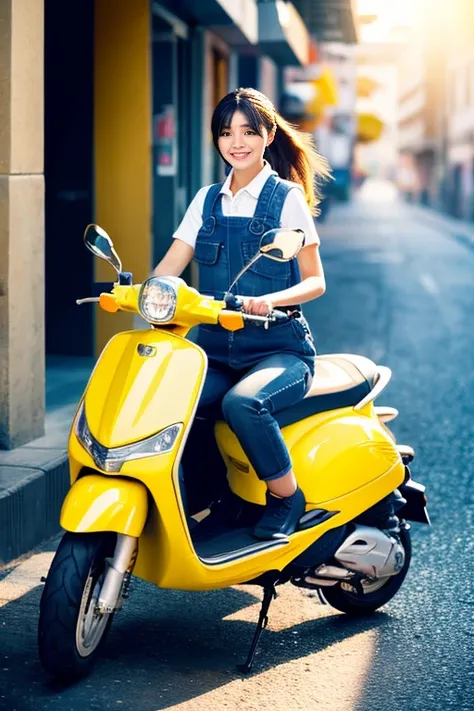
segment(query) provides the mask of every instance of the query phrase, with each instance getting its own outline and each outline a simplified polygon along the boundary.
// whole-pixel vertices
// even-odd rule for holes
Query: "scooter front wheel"
[[[48,674],[64,681],[73,681],[86,675],[92,666],[109,629],[114,613],[97,613],[96,605],[107,567],[106,558],[113,556],[116,538],[115,534],[107,533],[77,534],[67,532],[61,541],[49,571],[41,599],[38,635],[39,655],[42,666]]]
[[[352,616],[361,616],[371,614],[391,600],[399,590],[407,574],[411,559],[411,540],[409,530],[401,527],[400,534],[400,539],[405,551],[405,560],[402,568],[398,574],[381,580],[362,582],[363,593],[356,592],[351,586],[340,583],[333,587],[326,587],[320,592],[329,605],[340,611]]]

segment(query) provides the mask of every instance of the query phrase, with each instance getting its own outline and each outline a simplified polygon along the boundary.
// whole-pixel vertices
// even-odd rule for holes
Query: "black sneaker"
[[[268,490],[266,494],[266,504],[263,515],[253,531],[253,535],[258,538],[265,540],[286,538],[293,533],[296,529],[299,519],[303,514],[305,510],[305,499],[302,491],[298,488],[294,494],[288,497],[280,498],[273,496]]]

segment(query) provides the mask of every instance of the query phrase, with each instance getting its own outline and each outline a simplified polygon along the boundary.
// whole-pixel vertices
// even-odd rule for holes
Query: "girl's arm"
[[[319,251],[319,245],[313,244],[302,249],[297,258],[301,276],[301,281],[294,286],[279,292],[276,292],[269,295],[273,308],[286,305],[290,306],[306,302],[319,297],[325,293],[326,287],[324,273]]]
[[[287,289],[258,297],[251,298],[243,296],[245,312],[258,315],[267,315],[272,309],[281,306],[291,306],[307,302],[324,294],[326,287],[324,273],[319,251],[319,244],[312,244],[303,248],[297,258],[301,276],[301,282]]]
[[[180,276],[192,259],[194,252],[194,248],[177,237],[168,250],[165,255],[152,272],[152,276]]]
[[[319,239],[313,218],[307,204],[303,191],[299,189],[293,189],[288,192],[282,211],[281,220],[281,227],[292,229],[302,229],[306,237],[306,245],[298,255],[298,262],[301,278],[299,283],[288,289],[251,299],[244,299],[244,309],[250,313],[261,315],[267,315],[272,309],[281,306],[291,306],[309,301],[324,294],[326,288],[323,268],[319,251]]]

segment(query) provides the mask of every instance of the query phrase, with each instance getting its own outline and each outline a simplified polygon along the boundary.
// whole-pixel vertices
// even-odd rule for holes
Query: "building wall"
[[[259,63],[259,84],[258,88],[273,102],[276,107],[278,107],[280,97],[279,96],[279,82],[278,69],[275,63],[270,59],[266,57],[261,57]]]
[[[418,21],[412,33],[411,43],[400,50],[399,69],[400,97],[399,102],[399,148],[404,154],[405,160],[400,171],[403,176],[409,173],[408,165],[415,173],[412,182],[416,187],[415,197],[422,202],[440,206],[442,202],[442,184],[445,160],[446,126],[445,106],[446,90],[446,56],[448,44],[448,34],[445,29],[446,17],[446,4],[440,0],[433,0],[428,14],[419,6]],[[412,156],[411,162],[406,160],[407,156]]]
[[[474,161],[474,28],[472,3],[465,0],[459,0],[452,7],[447,19],[446,32],[448,45],[446,67],[446,100],[445,104],[446,150],[445,160],[446,164],[444,179],[445,189],[445,204],[447,211],[458,217],[470,220],[474,219],[474,187],[473,183]]]
[[[151,269],[151,129],[150,12],[148,0],[116,0],[112,12],[109,0],[95,0],[95,76],[94,99],[95,125],[94,135],[95,153],[95,219],[111,236],[125,270],[133,272],[135,281],[142,281]],[[132,327],[133,320],[131,315],[123,313],[112,315],[97,310],[96,352],[100,351],[108,339],[115,333]],[[113,280],[115,275],[108,263],[95,260],[95,275],[97,281]]]
[[[0,448],[11,449],[43,434],[44,414],[44,193],[43,160],[43,37],[44,27],[43,2],[29,0],[19,3],[13,0],[3,0],[0,4],[0,274]]]
[[[203,89],[204,96],[203,109],[203,152],[202,185],[207,185],[221,180],[224,176],[224,166],[215,149],[212,138],[211,125],[212,114],[216,105],[231,89],[236,88],[230,85],[231,52],[229,45],[212,32],[207,30],[205,41],[205,71]]]
[[[412,39],[412,41],[401,49],[397,66],[399,94],[398,118],[399,128],[398,137],[400,150],[406,152],[415,152],[418,146],[422,145],[426,134],[426,104],[427,100],[426,85],[427,58],[426,45],[426,38],[421,34],[417,33]]]

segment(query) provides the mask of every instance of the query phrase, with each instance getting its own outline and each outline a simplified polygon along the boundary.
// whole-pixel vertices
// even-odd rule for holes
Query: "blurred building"
[[[328,105],[315,130],[315,138],[319,150],[328,160],[332,169],[333,182],[327,187],[333,196],[346,202],[350,197],[352,182],[352,171],[357,130],[356,109],[356,46],[352,44],[345,44],[338,42],[321,44],[321,62],[329,68],[334,77],[334,81],[337,88],[337,100],[333,105]]]
[[[401,46],[394,43],[374,43],[360,44],[357,48],[357,101],[356,105],[358,121],[358,141],[356,149],[355,172],[359,178],[371,176],[394,180],[397,173],[398,163],[398,78],[396,57],[400,52]]]
[[[400,189],[411,199],[427,204],[438,206],[442,200],[440,185],[444,161],[445,126],[444,121],[446,86],[445,66],[446,62],[446,45],[442,28],[443,24],[444,4],[435,0],[429,16],[419,20],[413,31],[411,41],[400,49],[398,69],[399,95],[399,148],[401,156],[400,169]]]
[[[444,207],[454,216],[469,220],[474,220],[474,6],[469,0],[457,0],[450,8],[444,30],[446,41],[446,63],[445,132],[446,136],[445,147],[445,157],[446,169],[444,175],[443,189]]]
[[[471,0],[454,0],[450,3],[440,0],[433,0],[428,4],[420,3],[417,21],[409,44],[405,46],[399,57],[399,142],[400,156],[399,187],[410,199],[442,209],[459,218],[474,219],[474,38],[473,9]]]
[[[58,0],[1,0],[0,9],[1,26],[0,69],[3,84],[0,101],[0,447],[12,448],[43,434],[45,354],[82,355],[96,354],[111,335],[136,324],[131,314],[118,314],[113,319],[89,306],[76,307],[74,299],[90,295],[92,282],[115,279],[111,267],[92,258],[81,243],[85,225],[97,221],[110,233],[126,270],[132,271],[137,282],[143,280],[171,244],[171,236],[193,195],[201,186],[222,178],[222,166],[212,146],[210,116],[217,101],[238,85],[259,87],[278,104],[283,84],[283,68],[289,65],[303,66],[309,62],[310,39],[306,22],[292,3],[282,0],[85,0],[73,4]],[[314,23],[330,21],[330,32],[351,32],[348,16],[350,0],[323,0],[302,6],[304,13],[323,7],[323,15],[311,16]]]
[[[352,167],[356,132],[355,104],[356,100],[356,59],[355,48],[359,35],[359,26],[355,0],[293,0],[306,23],[314,44],[310,63],[304,68],[287,68],[285,75],[285,99],[282,109],[287,118],[297,124],[300,128],[313,134],[318,150],[329,160],[334,181],[321,187],[324,195],[331,194],[345,200],[350,196]]]
[[[357,8],[357,0],[294,0],[294,4],[303,18],[308,29],[317,42],[340,42],[350,44],[358,43],[359,35],[359,26]]]

